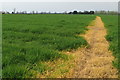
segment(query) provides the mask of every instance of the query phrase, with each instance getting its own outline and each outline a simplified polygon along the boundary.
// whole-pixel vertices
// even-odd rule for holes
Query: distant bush
[[[70,14],[94,14],[94,11],[85,11],[83,12],[79,11],[81,12],[74,11],[72,12],[67,13]]]

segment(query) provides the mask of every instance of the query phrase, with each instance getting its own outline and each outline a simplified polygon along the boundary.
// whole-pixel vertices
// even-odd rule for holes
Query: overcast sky
[[[0,0],[0,2],[116,2],[120,1],[120,0]]]
[[[61,12],[68,11],[66,12],[77,10],[77,11],[92,10],[96,11],[97,9],[97,11],[101,10],[112,11],[117,11],[118,9],[118,3],[116,2],[3,2],[2,5],[2,9],[3,11],[7,11],[12,12],[15,7],[16,9],[16,11],[29,11],[27,12],[33,11],[46,12],[50,12],[48,11],[53,12]]]

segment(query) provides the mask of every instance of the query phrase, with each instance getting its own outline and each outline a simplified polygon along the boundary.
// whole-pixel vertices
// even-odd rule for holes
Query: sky
[[[84,11],[88,10],[88,11],[92,10],[94,11],[98,10],[96,11],[104,10],[109,11],[107,10],[112,11],[118,11],[118,2],[2,2],[2,11],[7,11],[12,12],[15,7],[16,11],[25,11],[29,12],[33,11],[44,12],[50,12],[48,11],[53,12],[63,12],[67,11],[68,12],[76,10],[79,11]]]
[[[120,1],[120,0],[0,0],[0,2],[116,2]]]

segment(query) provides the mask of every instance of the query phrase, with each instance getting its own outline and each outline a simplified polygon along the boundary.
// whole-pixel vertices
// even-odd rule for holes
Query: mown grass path
[[[101,19],[101,18],[97,16],[95,20],[92,22],[95,23],[91,26],[88,26],[88,30],[85,35],[82,35],[87,41],[89,43],[90,47],[88,48],[81,48],[73,52],[69,52],[76,55],[77,57],[75,61],[76,65],[75,69],[73,71],[73,76],[71,77],[80,78],[116,78],[118,77],[117,73],[117,69],[113,67],[112,62],[114,59],[113,55],[112,57],[112,52],[108,50],[109,46],[109,44],[107,40],[106,41],[105,37],[107,33],[106,28],[105,30],[104,24]]]

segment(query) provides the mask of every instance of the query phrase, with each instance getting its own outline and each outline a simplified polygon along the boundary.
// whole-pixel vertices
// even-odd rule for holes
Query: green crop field
[[[69,56],[70,55],[63,54],[62,51],[68,51],[80,47],[88,45],[86,40],[82,37],[78,36],[78,34],[84,34],[87,29],[86,26],[88,26],[93,19],[94,21],[96,15],[75,15],[57,14],[6,14],[2,15],[2,70],[2,77],[5,78],[22,78],[35,76],[34,71],[39,73],[41,74],[50,68],[44,64],[42,63],[44,62],[51,61],[59,59],[68,60]],[[110,45],[109,49],[113,52],[113,56],[115,56],[115,61],[113,61],[113,65],[120,70],[120,60],[119,62],[120,55],[118,51],[118,16],[116,15],[99,15],[102,19],[104,23],[107,30],[107,33],[106,38],[110,44]]]
[[[118,16],[116,15],[99,15],[101,16],[104,23],[105,23],[105,27],[107,28],[107,34],[106,39],[109,41],[110,45],[109,49],[113,52],[113,56],[114,55],[116,59],[113,63],[114,66],[120,70],[120,59],[119,61],[120,55],[118,51]]]
[[[32,72],[33,70],[38,72],[41,73],[47,70],[47,66],[46,66],[41,62],[50,61],[60,58],[65,59],[69,58],[68,57],[68,56],[62,53],[61,52],[61,51],[75,49],[82,46],[83,45],[87,45],[87,43],[84,39],[84,38],[76,35],[85,33],[86,27],[94,18],[95,20],[95,16],[91,15],[75,15],[55,14],[30,14],[32,15],[24,14],[5,14],[3,15],[2,16],[2,25],[3,31],[2,38],[3,40],[2,45],[3,43],[2,49],[3,47],[2,56],[2,67],[3,71],[2,75],[3,77],[12,78],[19,78],[28,77],[34,75]]]

